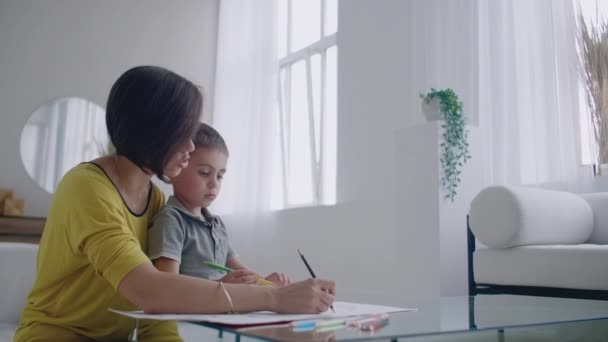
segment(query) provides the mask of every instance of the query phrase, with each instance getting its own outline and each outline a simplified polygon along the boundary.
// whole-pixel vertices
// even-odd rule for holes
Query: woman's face
[[[183,169],[187,168],[190,157],[190,152],[194,151],[194,146],[193,141],[189,139],[184,145],[180,146],[177,150],[172,156],[169,161],[166,165],[164,171],[164,175],[170,179],[175,177],[179,175]]]

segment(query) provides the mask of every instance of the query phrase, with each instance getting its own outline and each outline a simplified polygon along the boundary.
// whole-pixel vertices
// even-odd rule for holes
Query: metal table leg
[[[498,332],[498,341],[500,342],[504,342],[504,329],[499,329]]]
[[[129,342],[137,342],[138,340],[138,326],[139,320],[137,319],[135,319],[135,327],[133,330],[129,339]]]

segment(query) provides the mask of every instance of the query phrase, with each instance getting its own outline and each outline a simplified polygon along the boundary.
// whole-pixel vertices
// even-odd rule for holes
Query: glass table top
[[[317,331],[297,332],[289,325],[266,326],[242,328],[221,326],[202,323],[201,325],[234,334],[239,341],[241,336],[263,341],[333,341],[396,340],[400,338],[470,333],[484,331],[506,331],[516,329],[602,320],[608,321],[608,301],[509,295],[479,295],[474,297],[446,297],[416,305],[419,311],[391,313],[388,325],[373,333],[342,327],[327,331]]]

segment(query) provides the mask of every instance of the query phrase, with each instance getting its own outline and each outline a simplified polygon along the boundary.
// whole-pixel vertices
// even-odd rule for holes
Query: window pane
[[[279,120],[272,120],[276,124],[273,130],[274,134],[272,171],[271,197],[270,200],[271,201],[270,208],[273,210],[283,209],[285,201],[284,176],[283,170],[284,164],[284,151],[281,146],[285,142],[281,133],[287,123],[286,118],[288,114],[287,97],[287,87],[286,79],[287,69],[280,69],[279,86],[279,102],[277,105],[280,109],[276,112],[280,116]]]
[[[338,20],[338,0],[325,0],[326,5],[325,18],[325,36],[330,35],[337,32]]]
[[[292,66],[291,99],[291,107],[289,159],[288,179],[289,195],[288,201],[290,205],[295,205],[308,204],[313,202],[313,187],[311,167],[311,151],[307,89],[305,63],[300,62]]]
[[[315,143],[316,149],[315,158],[315,162],[320,162],[321,141],[321,137],[320,133],[321,127],[321,91],[322,87],[321,70],[321,56],[318,54],[311,56],[311,66],[313,98],[314,117]]]
[[[326,71],[325,94],[325,116],[324,123],[325,127],[324,138],[324,158],[323,163],[324,167],[323,180],[324,200],[323,204],[332,205],[336,203],[336,176],[337,154],[337,75],[337,47],[328,48],[326,55]]]
[[[321,15],[320,0],[292,0],[292,21],[291,44],[291,51],[296,51],[321,39]]]
[[[273,156],[271,173],[272,177],[271,187],[270,206],[270,210],[278,210],[284,208],[284,190],[283,185],[282,154],[280,142],[280,131],[276,131],[273,140],[272,149],[273,147]]]
[[[287,119],[289,116],[289,104],[290,106],[289,98],[287,78],[287,74],[289,67],[280,70],[279,79],[279,93],[280,97],[278,107],[279,105],[279,110],[278,115],[280,115],[279,121],[279,125],[284,125],[279,129],[284,129],[286,124],[288,123]]]

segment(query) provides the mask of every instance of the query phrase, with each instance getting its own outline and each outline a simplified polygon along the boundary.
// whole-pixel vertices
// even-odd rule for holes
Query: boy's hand
[[[284,274],[283,273],[273,272],[265,278],[263,278],[269,281],[270,281],[279,286],[283,286],[288,285],[291,283],[290,279]]]
[[[259,277],[259,275],[252,271],[247,269],[241,269],[239,270],[235,270],[226,274],[227,275],[217,280],[225,283],[242,284],[256,284],[256,282]]]

